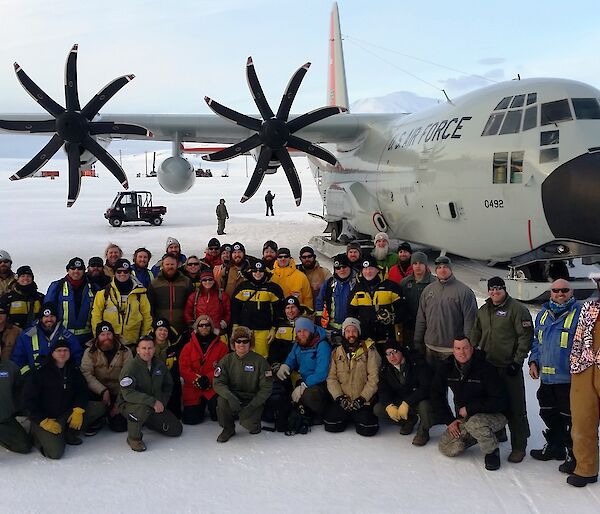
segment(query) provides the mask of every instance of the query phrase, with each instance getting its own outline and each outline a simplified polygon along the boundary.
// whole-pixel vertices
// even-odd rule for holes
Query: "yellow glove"
[[[405,420],[408,418],[409,410],[409,406],[406,402],[402,402],[402,403],[398,408],[398,413],[399,417]]]
[[[62,433],[62,428],[55,418],[46,418],[39,423],[41,428],[51,433],[56,435]]]
[[[80,430],[82,426],[83,422],[83,417],[85,410],[79,407],[74,407],[71,414],[67,420],[70,428],[76,430]]]
[[[386,408],[386,412],[390,418],[394,421],[398,422],[400,419],[399,413],[398,412],[399,408],[393,404],[389,404]]]

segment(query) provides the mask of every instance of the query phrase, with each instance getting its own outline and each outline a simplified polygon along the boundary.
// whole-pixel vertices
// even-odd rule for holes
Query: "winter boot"
[[[495,435],[496,437],[498,442],[507,442],[508,440],[507,432],[506,431],[506,427],[503,427],[503,428],[496,432],[495,431]]]
[[[498,448],[493,451],[493,452],[486,454],[484,459],[485,465],[486,470],[497,470],[500,468],[501,464],[499,452]]]
[[[522,462],[525,457],[526,453],[525,450],[516,449],[512,449],[507,460],[512,463],[518,463]]]
[[[82,440],[78,436],[78,432],[77,432],[73,430],[69,429],[66,431],[65,438],[65,443],[68,445],[80,445],[82,444]]]
[[[567,479],[567,483],[575,487],[580,487],[578,488],[584,487],[589,483],[596,483],[598,477],[597,475],[590,477],[586,477],[580,476],[576,474],[571,474]]]
[[[224,427],[217,439],[217,442],[221,443],[225,443],[226,442],[232,437],[235,435],[235,427],[231,426],[232,427]]]
[[[569,474],[573,474],[575,470],[576,466],[576,461],[573,452],[572,448],[566,448],[566,460],[559,466],[558,470],[563,473]]]
[[[142,452],[146,450],[146,446],[144,442],[140,439],[141,440],[133,439],[128,437],[127,442],[131,449],[136,452]]]
[[[418,421],[418,417],[416,416],[411,416],[409,415],[408,419],[400,422],[400,428],[399,433],[402,435],[408,435],[412,433],[414,429],[414,428]]]
[[[430,430],[419,427],[416,434],[414,438],[413,437],[412,445],[419,446],[425,446],[430,439],[429,431]]]
[[[535,459],[540,461],[559,460],[564,460],[566,457],[565,448],[560,446],[555,443],[553,435],[550,430],[547,430],[542,433],[547,442],[542,449],[535,449],[530,451],[530,456]]]

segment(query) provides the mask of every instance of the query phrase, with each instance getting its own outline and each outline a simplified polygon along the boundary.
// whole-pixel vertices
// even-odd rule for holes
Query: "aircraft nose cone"
[[[600,152],[583,154],[563,164],[554,170],[542,183],[542,203],[547,222],[552,232],[557,239],[562,238],[571,239],[594,244],[600,244]]]

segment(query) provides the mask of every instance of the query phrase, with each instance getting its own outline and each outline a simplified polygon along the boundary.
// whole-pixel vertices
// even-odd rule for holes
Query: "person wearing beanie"
[[[248,327],[240,326],[233,330],[231,340],[233,351],[221,359],[214,371],[213,387],[218,396],[217,403],[217,413],[219,424],[223,429],[216,441],[222,443],[227,442],[235,433],[235,419],[252,434],[258,434],[261,430],[261,418],[265,403],[271,395],[273,378],[271,369],[267,360],[252,350],[253,338],[252,332]]]
[[[263,246],[262,259],[266,264],[269,271],[272,272],[274,268],[275,263],[277,259],[277,255],[278,247],[277,243],[271,240],[267,240]]]
[[[315,307],[315,320],[316,324],[330,330],[339,330],[343,321],[347,316],[347,309],[351,292],[355,285],[359,276],[350,265],[350,261],[345,253],[337,254],[333,259],[333,263],[334,275],[324,282],[316,298]]]
[[[300,317],[295,320],[295,342],[284,364],[282,364],[276,374],[278,379],[282,381],[290,381],[291,372],[297,371],[300,376],[291,386],[291,399],[295,409],[302,407],[307,417],[311,418],[313,423],[317,420],[321,420],[328,406],[329,400],[326,383],[331,355],[331,348],[327,340],[327,335],[324,329],[316,326],[310,318]]]
[[[381,419],[391,420],[399,425],[401,435],[410,435],[418,421],[417,432],[411,443],[416,446],[424,446],[430,439],[429,430],[434,423],[433,409],[429,400],[432,377],[432,370],[419,353],[410,351],[406,346],[401,345],[396,341],[391,339],[385,342],[383,362],[379,372],[378,402],[374,408],[375,415]]]
[[[540,415],[547,428],[543,433],[546,443],[541,449],[530,450],[530,456],[537,460],[564,460],[557,470],[570,474],[574,473],[577,463],[574,452],[574,436],[575,425],[571,417],[572,408],[575,398],[569,396],[572,391],[571,383],[577,381],[576,374],[571,375],[570,362],[571,355],[576,355],[572,350],[575,344],[577,327],[581,317],[582,307],[573,296],[573,290],[570,283],[563,279],[559,279],[550,284],[550,299],[542,307],[536,317],[533,332],[533,343],[528,361],[530,378],[540,381],[537,397],[540,408]],[[597,451],[595,446],[587,449],[585,458]],[[585,474],[589,475],[589,471],[585,469]]]
[[[212,272],[208,270],[203,270],[200,276],[200,285],[188,296],[184,310],[184,320],[187,326],[191,326],[196,321],[200,315],[208,315],[216,327],[214,327],[216,335],[226,332],[231,322],[231,301],[230,296],[219,288]]]
[[[12,354],[16,341],[22,330],[8,321],[9,306],[1,301],[0,302],[0,359],[8,360]]]
[[[16,281],[15,273],[11,270],[12,264],[12,259],[9,253],[5,250],[0,250],[0,298],[7,292],[11,291]]]
[[[83,355],[80,368],[87,384],[89,401],[84,417],[83,430],[86,436],[93,436],[103,427],[105,417],[110,429],[115,432],[126,432],[128,423],[120,413],[116,403],[120,390],[119,381],[123,366],[133,358],[131,351],[121,343],[119,336],[115,334],[114,329],[109,321],[101,321],[96,327],[94,339],[86,349]]]
[[[360,275],[362,268],[362,258],[363,256],[362,247],[360,243],[356,241],[352,241],[347,244],[346,251],[346,255],[348,258],[351,268],[355,271]]]
[[[22,329],[26,329],[34,323],[40,311],[44,299],[44,295],[38,291],[37,285],[34,281],[34,275],[30,266],[24,265],[17,268],[16,281],[11,290],[2,297],[2,302],[6,307],[8,311],[8,322]]]
[[[123,252],[119,245],[113,243],[109,243],[106,248],[104,254],[105,255],[104,272],[108,277],[113,278],[116,262],[123,257]]]
[[[213,237],[208,242],[207,246],[203,260],[211,269],[221,265],[222,264],[221,255],[221,244],[218,239]]]
[[[472,290],[453,275],[451,259],[446,256],[439,256],[435,261],[436,280],[425,287],[421,296],[415,324],[413,347],[425,355],[429,364],[435,368],[435,362],[446,359],[452,352],[454,337],[458,334],[470,334],[477,315],[477,304],[475,296]]]
[[[413,273],[412,262],[411,264],[412,248],[408,242],[404,242],[399,245],[397,250],[398,260],[396,264],[390,267],[388,275],[389,279],[398,284],[400,284],[403,279]]]
[[[231,258],[229,262],[215,268],[214,272],[215,278],[220,289],[224,291],[231,297],[234,291],[239,284],[245,280],[243,272],[248,269],[250,262],[246,256],[245,247],[241,242],[234,242],[231,246]]]
[[[284,305],[283,314],[277,321],[274,340],[269,346],[269,350],[267,359],[271,365],[272,369],[275,374],[279,369],[280,365],[286,360],[292,348],[295,338],[295,321],[304,312],[297,297],[290,295],[284,299],[283,304]]]
[[[152,337],[145,335],[139,339],[136,349],[136,356],[125,364],[120,376],[120,393],[117,402],[120,411],[127,421],[127,443],[133,451],[141,452],[146,450],[146,446],[142,439],[142,429],[144,425],[160,434],[171,437],[179,437],[182,432],[182,424],[172,412],[167,408],[173,387],[173,381],[172,376],[164,363],[155,357],[155,345]]]
[[[45,300],[54,303],[58,308],[57,317],[62,323],[74,336],[83,348],[93,337],[91,326],[91,311],[95,294],[85,275],[85,264],[83,259],[79,257],[73,257],[67,263],[65,276],[51,283],[45,296]]]
[[[218,224],[217,231],[217,235],[225,235],[225,227],[226,221],[229,217],[229,215],[225,204],[225,200],[221,198],[216,208],[216,215]]]
[[[29,418],[31,435],[35,445],[47,459],[60,459],[64,453],[66,445],[79,445],[83,442],[78,436],[82,428],[88,401],[86,382],[78,366],[71,357],[70,342],[62,337],[54,341],[47,359],[37,371],[28,375],[23,392],[23,404]]]
[[[251,329],[254,335],[255,352],[263,357],[267,357],[270,344],[274,341],[277,321],[283,310],[282,304],[284,297],[282,289],[276,284],[270,280],[271,275],[267,270],[267,265],[262,261],[256,261],[243,273],[246,278],[234,291],[231,302],[231,320],[233,327],[240,326],[245,326]]]
[[[266,216],[269,216],[269,210],[271,214],[271,216],[274,216],[273,207],[273,201],[276,195],[272,194],[270,190],[268,190],[264,197],[266,206]]]
[[[211,317],[201,313],[195,321],[193,332],[189,341],[182,349],[179,359],[179,369],[183,384],[182,396],[183,400],[182,420],[184,424],[195,425],[201,423],[205,418],[205,414],[207,410],[212,421],[217,421],[217,397],[213,388],[214,372],[218,362],[228,354],[228,346],[216,332]]]
[[[110,276],[106,275],[104,269],[104,262],[100,256],[90,257],[88,261],[87,271],[85,275],[94,294],[103,289],[110,284],[112,275]]]
[[[149,266],[152,255],[148,249],[142,247],[135,250],[131,267],[132,273],[143,286],[147,288],[155,277],[155,276]]]
[[[401,315],[402,299],[398,285],[388,279],[382,280],[377,262],[374,256],[366,256],[362,262],[362,274],[350,294],[347,316],[353,317],[361,320],[361,328],[363,336],[374,340],[380,353],[382,344],[389,338],[402,338],[401,327],[402,320]]]
[[[231,257],[232,247],[232,245],[228,243],[225,243],[221,245],[220,250],[220,258],[223,266],[224,265],[229,265]],[[216,271],[219,267],[218,265],[213,271]]]
[[[390,268],[398,263],[398,254],[390,250],[388,234],[381,232],[374,237],[374,247],[371,254],[377,261],[377,265],[382,271],[382,277],[387,278]]]
[[[308,279],[312,290],[313,299],[316,299],[324,282],[328,280],[332,275],[330,271],[319,264],[314,251],[311,246],[305,246],[300,251],[299,257],[300,257],[301,264],[297,265],[297,269],[304,273]]]
[[[95,295],[92,310],[91,326],[95,334],[96,328],[101,321],[107,321],[111,323],[116,334],[118,334],[122,343],[133,351],[140,335],[146,335],[150,332],[152,323],[151,308],[146,289],[132,275],[131,265],[127,259],[120,259],[115,264],[115,276],[107,286]]]
[[[379,427],[378,419],[373,412],[373,400],[378,390],[379,374],[379,369],[381,365],[381,358],[375,347],[375,342],[371,339],[361,339],[361,323],[357,318],[347,317],[342,324],[342,343],[333,350],[327,381],[327,388],[334,401],[329,407],[324,417],[324,427],[326,431],[336,433],[344,431],[349,421],[353,421],[357,434],[368,437],[377,434]]]
[[[272,281],[280,286],[283,291],[284,296],[294,295],[298,297],[300,302],[303,307],[313,310],[314,306],[313,294],[310,282],[305,274],[297,269],[294,259],[291,258],[290,248],[280,247],[277,252],[277,259],[274,265],[273,272]]]

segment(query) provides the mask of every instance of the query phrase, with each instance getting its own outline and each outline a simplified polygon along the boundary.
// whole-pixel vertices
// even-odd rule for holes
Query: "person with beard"
[[[119,259],[116,265],[115,276],[107,286],[96,294],[92,310],[92,329],[95,334],[98,324],[102,321],[110,322],[122,343],[133,351],[138,340],[141,335],[146,335],[151,331],[152,321],[151,308],[146,290],[136,278],[131,276],[131,265],[127,259]]]
[[[412,251],[411,245],[407,242],[404,242],[399,245],[397,250],[398,260],[396,264],[390,267],[388,275],[388,279],[399,284],[404,278],[413,274],[413,270],[411,261]]]
[[[398,254],[390,251],[389,244],[389,236],[384,232],[379,232],[374,239],[374,247],[371,253],[371,255],[376,258],[377,264],[381,271],[382,278],[387,278],[390,268],[398,263]]]
[[[358,278],[357,273],[350,267],[350,263],[346,254],[342,253],[337,255],[333,259],[334,275],[324,282],[316,298],[315,309],[315,320],[316,324],[330,330],[339,330],[347,316],[347,312],[350,294],[356,283]]]
[[[182,333],[187,328],[184,319],[184,310],[187,300],[193,289],[190,279],[177,269],[178,262],[176,255],[166,255],[162,261],[162,268],[156,278],[152,282],[148,290],[148,295],[152,308],[153,318],[164,318],[168,320],[170,324],[177,332]]]
[[[223,243],[220,248],[220,257],[222,265],[228,265],[231,259],[232,245],[227,243]],[[216,273],[220,266],[213,267],[213,271],[215,274],[215,279],[217,279]]]
[[[228,263],[224,262],[221,266],[215,269],[214,274],[220,288],[231,297],[238,285],[242,283],[245,279],[243,272],[249,268],[249,261],[246,257],[246,252],[243,243],[236,242],[232,244],[231,259]]]
[[[560,472],[573,473],[576,466],[571,435],[572,422],[571,417],[570,395],[572,378],[569,359],[582,306],[574,299],[572,286],[564,278],[551,283],[550,300],[544,304],[536,317],[534,329],[534,340],[529,358],[529,374],[533,380],[541,380],[537,395],[540,408],[540,416],[548,429],[543,432],[546,443],[542,449],[534,449],[530,451],[531,458],[542,461],[555,460],[566,460],[558,468]]]
[[[349,317],[344,320],[342,327],[342,343],[333,350],[327,381],[327,388],[334,401],[327,411],[324,417],[324,427],[326,431],[336,433],[344,431],[350,419],[354,422],[356,433],[363,436],[373,436],[378,432],[379,426],[378,420],[373,411],[373,405],[372,401],[377,393],[379,380],[379,369],[381,365],[381,359],[372,339],[361,339],[361,325],[358,319]]]
[[[9,253],[5,250],[0,250],[0,298],[6,293],[12,290],[13,287],[16,282],[16,278],[14,273],[11,268],[12,264],[12,259]]]
[[[214,372],[218,362],[228,354],[228,346],[215,331],[213,322],[207,314],[201,314],[194,323],[193,332],[189,342],[182,349],[179,360],[179,369],[183,384],[183,403],[182,420],[183,424],[195,425],[203,422],[207,409],[212,421],[217,421],[217,397],[213,388]]]
[[[320,266],[313,249],[309,246],[305,246],[300,251],[301,264],[297,265],[297,269],[304,273],[308,279],[312,290],[313,300],[316,299],[324,282],[329,279],[332,275],[330,271]]]
[[[64,453],[65,445],[79,445],[83,442],[78,436],[83,424],[85,410],[88,402],[87,384],[78,366],[71,358],[70,345],[61,337],[53,344],[49,357],[43,365],[27,377],[24,390],[24,405],[30,420],[31,434],[35,445],[45,457],[52,459],[60,459]]]
[[[155,277],[153,273],[149,268],[149,263],[152,256],[151,252],[145,248],[142,247],[135,250],[133,257],[133,262],[131,266],[132,273],[143,286],[147,288]]]
[[[208,242],[207,247],[203,261],[212,269],[222,264],[220,253],[221,244],[218,239],[213,237]]]
[[[0,358],[5,359],[9,359],[11,355],[17,339],[22,331],[19,327],[11,324],[8,320],[8,307],[4,304],[0,302]]]
[[[363,260],[362,276],[358,280],[350,295],[347,316],[361,319],[361,327],[363,336],[375,340],[378,349],[382,354],[382,346],[388,338],[399,339],[401,335],[397,334],[396,325],[402,322],[400,318],[402,303],[402,299],[399,286],[390,280],[382,280],[379,273],[380,269],[374,256],[369,256]]]
[[[237,287],[232,296],[231,307],[231,319],[234,330],[236,326],[245,326],[253,331],[254,341],[255,346],[254,351],[263,357],[267,357],[270,345],[275,337],[275,329],[277,321],[283,310],[282,303],[284,297],[281,288],[270,280],[271,274],[266,271],[266,264],[262,261],[255,261],[244,273],[246,280]]]
[[[119,412],[116,402],[120,390],[119,383],[119,378],[125,364],[133,358],[131,351],[123,345],[109,322],[103,321],[96,326],[96,336],[85,351],[81,363],[81,370],[88,387],[89,401],[84,418],[84,432],[86,436],[95,435],[102,425],[105,417],[110,429],[115,432],[123,432],[127,430],[126,420]]]
[[[303,307],[313,311],[314,307],[314,303],[312,289],[309,281],[306,275],[297,269],[294,261],[288,248],[282,247],[278,249],[277,258],[273,270],[272,281],[280,286],[285,296],[293,295],[298,297],[300,303]]]
[[[88,266],[86,274],[86,278],[94,294],[103,289],[110,284],[111,278],[104,273],[104,265],[101,257],[96,256],[90,258],[88,262]]]
[[[189,327],[195,322],[200,315],[208,315],[215,325],[215,333],[219,334],[225,333],[230,324],[231,318],[231,301],[229,295],[225,292],[220,290],[211,271],[206,270],[201,273],[200,280],[200,286],[188,296],[184,312],[184,321]]]
[[[173,237],[168,237],[166,241],[166,247],[165,252],[162,259],[158,261],[154,265],[151,270],[154,276],[157,277],[162,268],[162,260],[168,255],[175,256],[177,263],[177,268],[183,267],[187,259],[186,255],[182,253],[181,245],[177,239]]]
[[[117,245],[113,243],[109,243],[105,251],[105,255],[104,272],[108,277],[113,278],[117,261],[122,258],[123,254],[122,249]]]
[[[360,243],[356,241],[351,241],[347,246],[346,250],[346,254],[350,266],[353,271],[360,275],[362,268],[362,247]]]
[[[37,285],[34,281],[34,274],[29,266],[20,266],[17,270],[17,281],[14,285],[12,290],[0,298],[0,302],[7,306],[8,312],[8,321],[12,324],[24,329],[32,325],[40,311],[44,299],[44,295],[38,291]]]
[[[62,323],[75,337],[83,348],[93,337],[91,326],[91,313],[94,297],[94,293],[85,277],[85,268],[83,259],[74,256],[66,265],[67,272],[66,276],[51,283],[46,294],[45,301],[54,303],[58,309],[58,318]]]
[[[278,246],[276,242],[271,240],[267,240],[263,245],[263,249],[262,260],[266,263],[267,269],[271,272],[273,271],[274,267],[277,257]]]
[[[205,262],[200,260],[196,255],[190,255],[187,259],[182,271],[183,274],[190,279],[193,288],[198,288],[201,284],[201,275],[202,271],[207,270],[210,272],[211,268]]]
[[[61,323],[57,318],[58,311],[56,305],[52,303],[44,303],[39,318],[33,326],[23,331],[18,337],[10,359],[19,366],[23,375],[41,365],[45,357],[50,354],[50,349],[59,339],[63,339],[69,346],[72,358],[78,365],[81,360],[83,350],[79,342]]]
[[[296,337],[295,342],[284,364],[280,366],[276,374],[277,378],[282,382],[288,380],[292,372],[297,371],[299,376],[294,385],[291,394],[291,400],[295,407],[301,408],[307,416],[312,417],[313,423],[317,420],[322,418],[328,406],[330,397],[327,389],[326,382],[331,356],[331,347],[327,341],[325,329],[316,326],[308,317],[298,317],[295,322]]]

